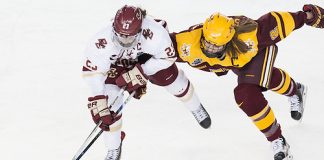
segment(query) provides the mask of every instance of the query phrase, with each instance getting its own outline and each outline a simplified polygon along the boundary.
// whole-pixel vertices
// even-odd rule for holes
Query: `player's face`
[[[126,47],[126,48],[134,46],[138,41],[140,36],[139,36],[140,34],[138,33],[134,35],[128,35],[120,34],[116,32],[113,29],[114,35],[113,40],[118,42],[122,47]]]
[[[223,59],[225,54],[226,45],[219,46],[208,41],[203,37],[201,39],[201,47],[206,55],[210,58],[216,58],[214,57],[221,59]]]

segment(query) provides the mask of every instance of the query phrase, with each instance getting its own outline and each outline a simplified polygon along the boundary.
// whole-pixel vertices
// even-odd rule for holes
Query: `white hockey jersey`
[[[176,58],[174,48],[171,40],[168,33],[167,29],[162,26],[162,24],[147,16],[143,21],[142,28],[139,40],[133,48],[124,48],[114,43],[113,38],[113,29],[111,24],[107,27],[103,29],[94,36],[89,43],[85,51],[85,58],[83,64],[83,76],[89,85],[92,90],[92,96],[104,94],[104,89],[105,81],[107,77],[107,72],[109,71],[112,64],[117,65],[124,60],[131,61],[137,61],[137,57],[143,54],[148,54],[153,56],[150,59],[140,66],[144,69],[143,70],[146,75],[153,75],[157,72],[161,70],[165,69],[169,67],[175,62]]]

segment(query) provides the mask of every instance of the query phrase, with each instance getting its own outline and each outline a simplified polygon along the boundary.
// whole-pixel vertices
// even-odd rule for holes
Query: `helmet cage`
[[[201,41],[200,39],[201,43],[201,48],[203,52],[207,57],[212,58],[217,58],[223,60],[225,58],[225,54],[226,44],[224,45],[219,46],[210,42],[207,40],[205,38],[202,33]]]
[[[123,47],[126,47],[127,48],[135,46],[139,40],[140,38],[140,33],[141,29],[137,34],[133,35],[128,35],[117,33],[113,28],[113,39],[114,43],[116,43]]]

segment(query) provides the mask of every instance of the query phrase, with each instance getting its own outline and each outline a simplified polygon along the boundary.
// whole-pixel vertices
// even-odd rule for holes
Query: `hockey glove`
[[[92,117],[93,121],[97,124],[101,121],[102,121],[101,125],[99,127],[104,130],[107,131],[109,131],[109,126],[121,118],[121,116],[117,116],[116,118],[116,114],[114,112],[110,111],[109,107],[107,106],[108,98],[107,96],[101,95],[96,95],[98,96],[88,98],[88,109],[90,110]]]
[[[307,25],[318,28],[324,28],[324,9],[316,5],[308,4],[307,4],[303,6],[303,10],[304,12],[308,12],[312,13],[313,17],[311,19],[307,19],[306,22]]]
[[[123,73],[116,79],[116,83],[119,87],[123,87],[126,86],[126,90],[131,93],[132,92],[137,90],[137,89],[145,87],[147,83],[148,79],[144,73],[142,67],[138,64],[136,64],[135,67],[127,72]]]
[[[136,90],[134,96],[133,95],[134,98],[139,99],[144,95],[146,94],[146,89],[147,89],[146,85],[143,87],[141,87]]]

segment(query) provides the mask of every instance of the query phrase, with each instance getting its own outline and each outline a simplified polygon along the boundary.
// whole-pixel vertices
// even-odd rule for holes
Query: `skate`
[[[289,150],[290,148],[289,144],[288,144],[283,136],[282,136],[277,139],[273,141],[272,142],[272,147],[274,155],[274,160],[293,160],[293,156],[291,155]]]
[[[209,115],[205,109],[201,104],[198,110],[192,111],[192,113],[197,121],[200,125],[202,127],[206,129],[210,127],[211,125],[211,120]]]
[[[296,83],[297,89],[296,94],[290,97],[289,96],[289,101],[291,105],[291,116],[294,120],[301,121],[303,116],[305,105],[306,98],[307,92],[307,86],[304,85],[300,83]]]
[[[122,142],[125,136],[125,134],[122,130],[121,135],[121,140],[122,140],[120,145],[119,148],[115,149],[108,150],[107,156],[106,156],[105,160],[120,160],[122,148]]]

